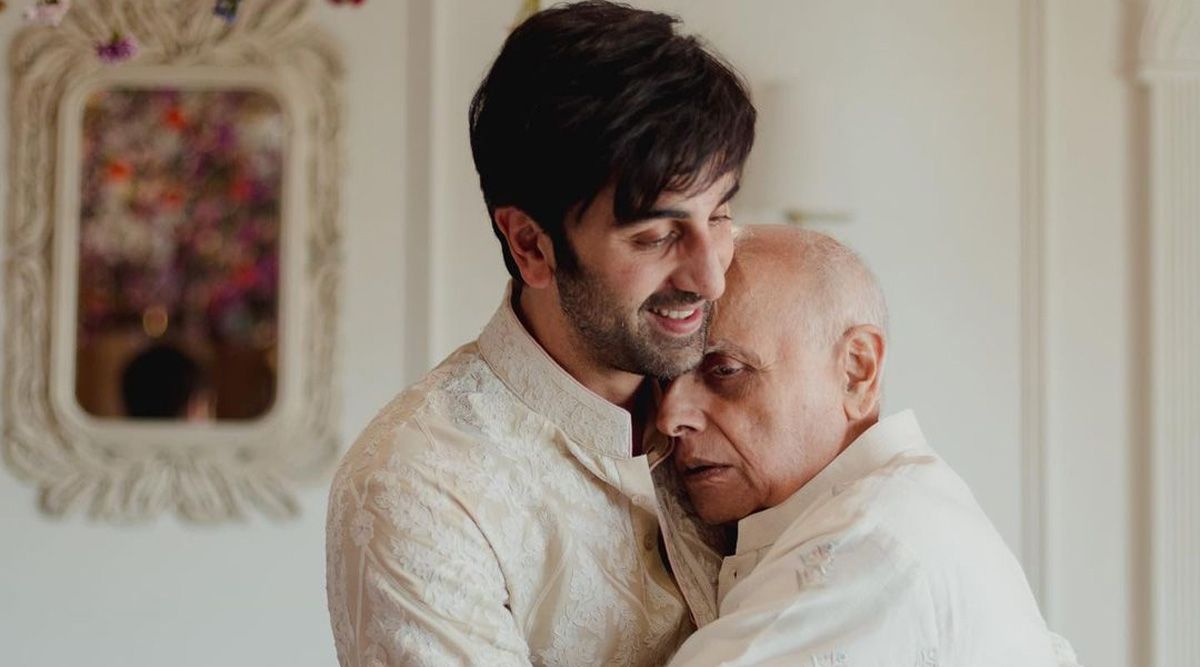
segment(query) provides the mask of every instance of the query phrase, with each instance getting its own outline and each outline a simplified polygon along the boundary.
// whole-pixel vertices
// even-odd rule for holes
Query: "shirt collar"
[[[907,410],[881,420],[869,428],[851,443],[845,450],[808,482],[779,505],[752,514],[739,521],[736,553],[740,554],[761,549],[771,545],[793,522],[818,501],[836,494],[842,487],[876,470],[902,453],[916,449],[929,449],[913,411]]]
[[[512,284],[511,280],[500,306],[478,339],[480,353],[485,361],[507,387],[529,407],[552,422],[569,438],[582,447],[606,456],[629,458],[632,426],[630,413],[587,388],[562,368],[527,331],[512,307]],[[646,443],[649,448],[657,439],[648,438]]]

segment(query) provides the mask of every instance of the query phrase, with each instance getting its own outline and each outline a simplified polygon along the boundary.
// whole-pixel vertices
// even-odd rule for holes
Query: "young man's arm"
[[[331,490],[327,532],[327,590],[338,655],[342,667],[382,667],[394,665],[449,665],[454,664],[529,665],[528,648],[507,605],[507,587],[492,549],[473,520],[440,481],[417,466],[389,464],[342,471]],[[416,423],[399,426],[389,437],[414,439],[416,445],[428,448],[427,436]]]

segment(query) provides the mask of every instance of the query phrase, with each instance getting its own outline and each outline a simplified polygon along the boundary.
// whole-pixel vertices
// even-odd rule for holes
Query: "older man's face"
[[[699,515],[709,523],[726,523],[782,502],[805,481],[808,444],[836,439],[845,425],[834,346],[803,339],[805,327],[798,327],[786,309],[796,307],[794,295],[766,284],[750,290],[731,281],[727,295],[718,305],[704,359],[698,368],[674,381],[665,393],[657,422],[661,431],[676,437],[675,463]]]

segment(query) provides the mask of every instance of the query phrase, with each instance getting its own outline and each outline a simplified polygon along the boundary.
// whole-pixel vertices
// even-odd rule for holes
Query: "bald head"
[[[815,231],[793,227],[757,225],[744,227],[739,233],[734,259],[726,276],[726,293],[717,308],[735,309],[749,315],[752,310],[757,317],[768,312],[790,331],[803,333],[806,341],[818,346],[831,345],[850,328],[857,325],[871,325],[885,332],[887,327],[887,311],[883,293],[874,275],[856,253],[831,237]]]
[[[724,523],[780,503],[809,480],[878,419],[885,344],[886,308],[877,282],[856,254],[830,237],[812,231],[782,227],[748,227],[739,234],[723,297],[717,303],[704,358],[699,367],[671,383],[659,407],[658,427],[676,440],[674,459],[700,516],[712,523]]]

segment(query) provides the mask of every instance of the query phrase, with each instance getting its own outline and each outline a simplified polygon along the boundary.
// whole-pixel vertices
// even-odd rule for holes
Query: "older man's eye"
[[[744,370],[744,366],[734,362],[724,361],[714,361],[706,364],[705,373],[710,377],[719,380],[727,379],[736,376]]]

